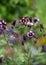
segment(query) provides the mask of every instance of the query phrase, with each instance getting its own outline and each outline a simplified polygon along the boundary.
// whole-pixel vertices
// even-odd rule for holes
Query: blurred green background
[[[43,23],[45,28],[46,28],[46,0],[0,0],[0,19],[5,19],[9,21],[7,22],[10,22],[16,19],[19,20],[17,19],[21,16],[30,16],[34,17],[35,16],[39,17],[41,22]]]

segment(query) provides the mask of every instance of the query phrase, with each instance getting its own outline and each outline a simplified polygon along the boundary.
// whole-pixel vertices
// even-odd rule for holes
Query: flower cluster
[[[35,36],[35,32],[31,30],[31,28],[36,26],[37,24],[38,23],[39,23],[39,18],[35,17],[34,18],[30,17],[26,16],[28,17],[20,17],[19,22],[21,24],[28,27],[28,31],[26,35],[26,37],[31,38],[29,39],[34,38],[38,39],[37,38],[37,36]],[[42,31],[44,29],[43,24],[39,24],[39,27],[40,31]]]
[[[20,23],[29,27],[32,27],[35,23],[39,22],[39,20],[36,16],[35,18],[29,17],[20,17],[19,21]]]
[[[32,39],[32,38],[36,39],[39,38],[35,35],[35,31],[34,31],[30,28],[34,27],[36,27],[34,26],[38,24],[35,24],[39,22],[39,18],[35,17],[34,18],[26,16],[27,17],[20,17],[19,20],[18,24],[17,23],[16,20],[13,21],[10,27],[11,28],[8,28],[6,20],[0,20],[0,32],[2,35],[2,31],[4,35],[7,34],[9,35],[8,43],[15,43],[16,42],[16,38],[19,38],[19,40],[23,43],[24,42],[26,38]],[[18,25],[19,24],[21,24],[23,26],[27,27],[29,29],[27,33],[22,36],[19,34],[18,35],[19,31],[17,34],[16,30],[14,31],[15,26]],[[44,29],[43,25],[41,23],[39,26],[41,32],[43,28]],[[21,37],[19,37],[19,36],[20,36]]]

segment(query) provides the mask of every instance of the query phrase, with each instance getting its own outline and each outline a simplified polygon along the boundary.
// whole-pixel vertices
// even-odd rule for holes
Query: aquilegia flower
[[[20,18],[19,23],[24,24],[22,25],[26,25],[26,21],[24,17],[22,18]]]
[[[34,24],[31,22],[27,22],[27,26],[30,27],[32,27]]]
[[[27,34],[27,37],[31,39],[32,37],[33,39],[34,33],[33,31],[29,31]]]
[[[16,20],[15,19],[11,25],[12,30],[14,28],[16,24]]]
[[[0,20],[0,29],[6,29],[7,24],[5,20]]]
[[[35,17],[34,19],[34,23],[39,22],[39,18]]]
[[[29,17],[30,22],[32,22],[32,17]]]

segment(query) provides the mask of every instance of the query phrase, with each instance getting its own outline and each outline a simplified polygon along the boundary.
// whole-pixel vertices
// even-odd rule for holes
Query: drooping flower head
[[[20,18],[19,21],[21,24],[26,25],[26,20],[23,16],[23,18]]]
[[[32,22],[32,17],[29,17],[30,22]]]
[[[16,20],[14,20],[11,25],[12,30],[14,28],[16,24]]]
[[[2,29],[6,29],[7,24],[6,21],[7,20],[0,20],[0,28]]]
[[[34,19],[34,23],[35,23],[39,22],[39,18],[35,17]]]
[[[40,24],[40,31],[42,31],[44,29],[43,24]]]

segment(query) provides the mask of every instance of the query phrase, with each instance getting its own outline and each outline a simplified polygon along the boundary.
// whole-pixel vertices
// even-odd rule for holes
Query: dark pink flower
[[[34,34],[34,32],[33,31],[29,31],[27,34],[28,39],[29,38],[33,38]]]
[[[0,28],[6,29],[7,24],[6,21],[7,20],[0,20]]]
[[[26,26],[26,19],[24,17],[20,19],[19,22],[20,23]]]

